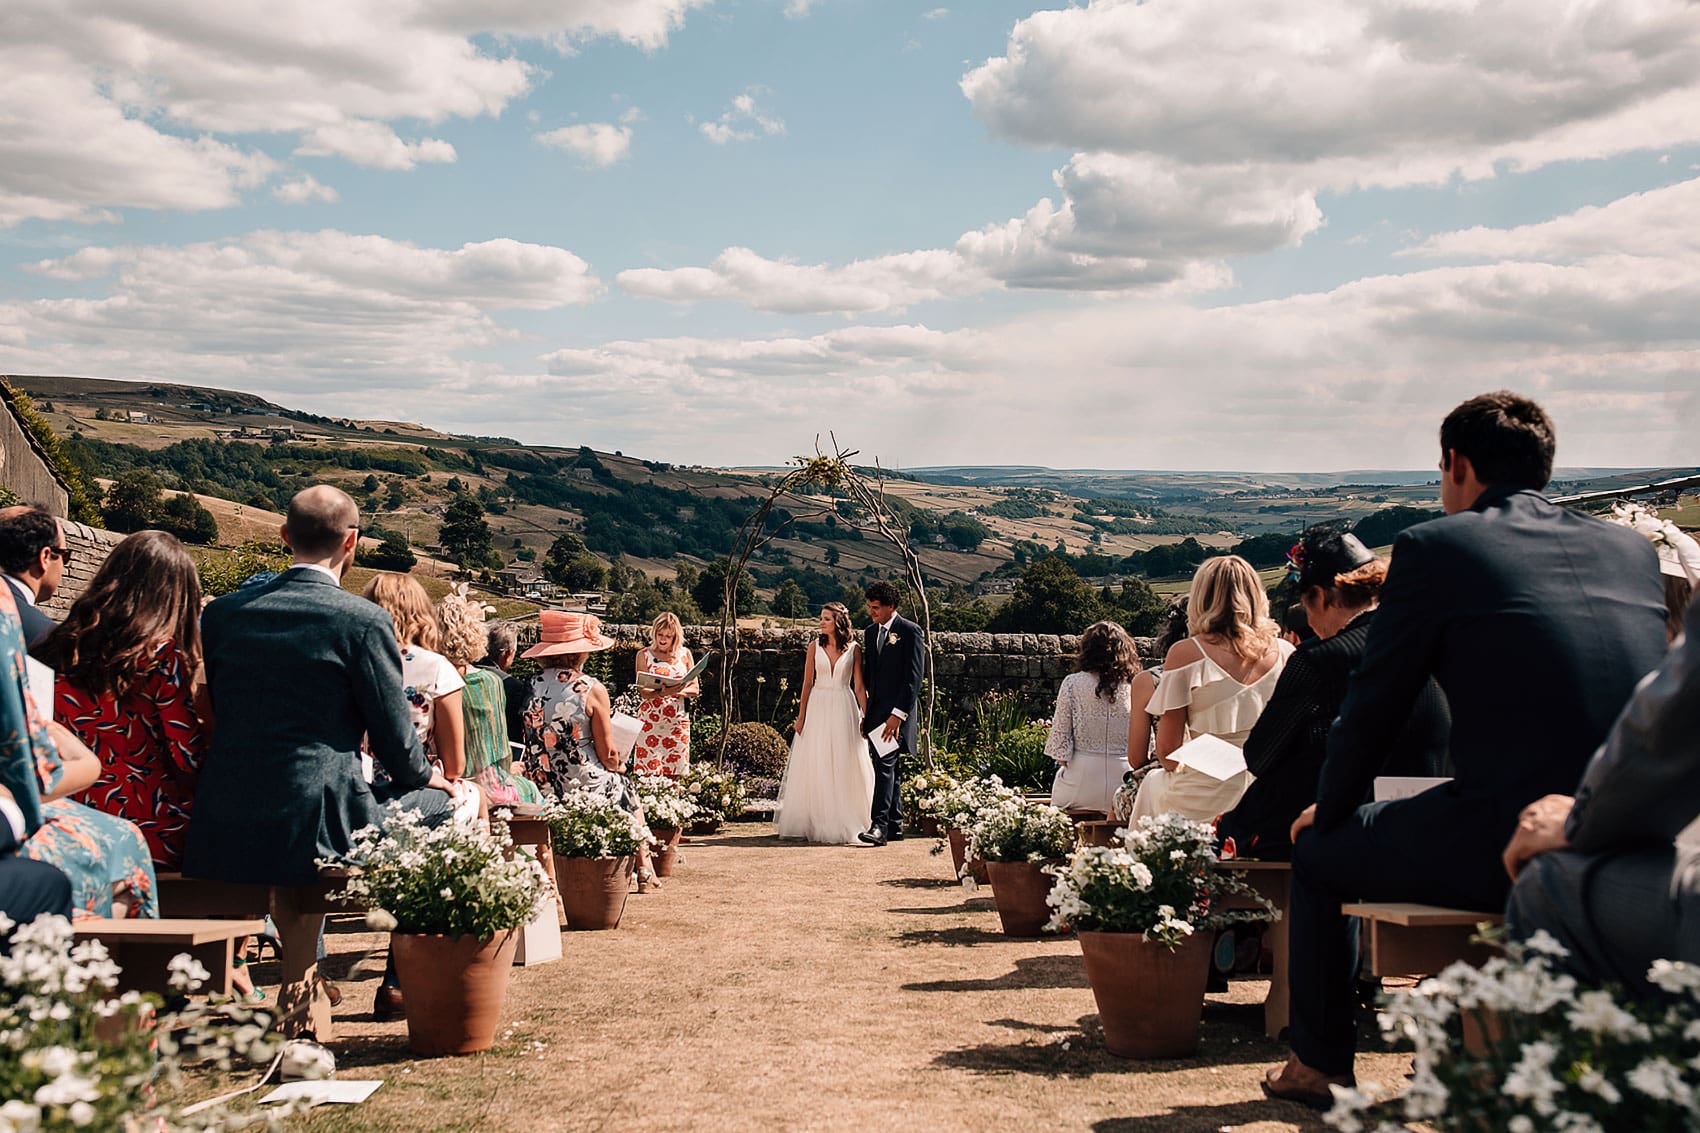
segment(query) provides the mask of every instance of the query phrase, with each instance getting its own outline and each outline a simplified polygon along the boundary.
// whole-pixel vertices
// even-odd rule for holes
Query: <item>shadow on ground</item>
[[[918,929],[895,934],[893,938],[899,945],[914,946],[936,944],[959,946],[1008,942],[1012,939],[999,930],[990,930],[972,927],[958,927],[946,929]]]
[[[962,904],[945,906],[894,908],[886,910],[889,914],[926,916],[931,915],[959,914],[995,911],[995,905],[990,897],[984,898],[967,898]]]
[[[905,984],[904,991],[948,992],[995,991],[1040,988],[1086,988],[1090,986],[1086,978],[1083,960],[1078,956],[1039,956],[1015,960],[1015,971],[997,977],[982,979],[942,980]],[[1019,1025],[1004,1021],[997,1025],[1010,1026]]]
[[[1236,1022],[1235,1017],[1208,1004],[1198,1052],[1187,1058],[1168,1060],[1128,1060],[1111,1054],[1104,1045],[1102,1027],[1097,1014],[1082,1016],[1074,1028],[1062,1028],[1008,1019],[989,1020],[986,1026],[1007,1031],[1027,1031],[1035,1036],[1018,1041],[979,1044],[942,1053],[933,1060],[936,1067],[965,1070],[983,1076],[1032,1075],[1050,1078],[1087,1078],[1096,1076],[1191,1071],[1215,1073],[1228,1066],[1271,1066],[1285,1059],[1286,1050]],[[1259,1102],[1265,1105],[1302,1110],[1291,1103]],[[1176,1128],[1159,1124],[1139,1127],[1153,1129]],[[1229,1121],[1197,1128],[1218,1129]]]
[[[960,882],[955,880],[936,878],[899,878],[882,880],[877,883],[882,886],[909,889],[937,889],[956,888],[960,886]]]
[[[1142,1117],[1110,1118],[1094,1123],[1091,1127],[1094,1133],[1187,1133],[1195,1130],[1201,1133],[1240,1127],[1258,1122],[1285,1123],[1306,1131],[1328,1129],[1321,1116],[1295,1103],[1261,1100],[1255,1101],[1192,1106],[1170,1112]]]

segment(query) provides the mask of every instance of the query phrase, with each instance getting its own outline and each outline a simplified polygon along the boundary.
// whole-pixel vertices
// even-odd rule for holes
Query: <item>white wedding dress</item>
[[[860,731],[861,715],[853,689],[853,667],[858,661],[859,647],[854,643],[831,665],[825,650],[817,641],[815,648],[815,676],[806,711],[803,732],[793,740],[791,754],[781,787],[775,821],[778,836],[829,844],[853,844],[869,826],[875,774],[866,742]]]

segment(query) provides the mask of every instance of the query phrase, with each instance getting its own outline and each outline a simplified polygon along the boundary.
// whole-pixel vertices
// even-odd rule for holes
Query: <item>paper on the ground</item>
[[[54,696],[55,674],[53,669],[32,657],[26,656],[26,662],[30,695],[39,713],[44,720],[51,720],[54,715]]]
[[[889,740],[884,739],[884,722],[867,734],[867,738],[873,746],[874,753],[882,757],[890,754],[898,748],[901,738],[901,731]]]
[[[1413,797],[1435,787],[1451,781],[1450,777],[1412,777],[1383,776],[1374,778],[1373,793],[1373,801],[1378,802],[1388,801]]]
[[[1195,738],[1174,751],[1170,757],[1182,766],[1189,767],[1218,781],[1226,781],[1247,770],[1243,751],[1238,747],[1213,735],[1205,734]]]
[[[260,1099],[260,1104],[305,1100],[311,1105],[326,1104],[357,1104],[365,1101],[383,1084],[382,1080],[325,1079],[297,1081],[282,1085]]]
[[[653,690],[668,690],[688,686],[700,678],[714,654],[708,653],[698,660],[692,668],[682,677],[669,677],[646,672],[637,674],[636,683],[641,688]]]
[[[629,756],[634,748],[643,728],[642,722],[637,718],[624,713],[617,712],[612,714],[610,721],[611,741],[616,752],[623,756]]]

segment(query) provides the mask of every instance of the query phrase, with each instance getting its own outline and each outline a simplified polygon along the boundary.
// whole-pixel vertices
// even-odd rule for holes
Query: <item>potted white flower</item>
[[[1006,787],[997,776],[968,778],[941,789],[931,807],[942,831],[953,862],[953,877],[971,876],[977,884],[990,884],[985,862],[970,858],[966,830],[983,809],[1006,800],[1019,798],[1018,793]]]
[[[942,771],[923,771],[903,779],[901,787],[904,815],[910,826],[917,828],[924,836],[935,837],[943,836],[939,810],[948,793],[959,786],[957,779]]]
[[[678,781],[666,776],[641,776],[636,779],[635,787],[654,841],[653,868],[658,876],[669,877],[673,874],[677,859],[678,846],[684,829],[699,812],[699,806]]]
[[[1215,871],[1213,828],[1175,814],[1141,818],[1136,828],[1119,831],[1125,845],[1113,847],[1083,846],[1063,865],[1050,869],[1056,881],[1049,895],[1050,929],[1076,929],[1108,1046],[1112,1054],[1132,1058],[1174,1058],[1196,1050],[1214,930],[1231,921],[1269,919],[1279,914],[1235,876]],[[1225,894],[1252,897],[1264,911],[1212,912],[1211,899]]]
[[[545,807],[541,816],[549,823],[558,890],[570,930],[617,929],[629,891],[638,847],[654,839],[646,825],[605,795],[576,790]]]
[[[382,829],[368,826],[356,832],[345,865],[354,868],[338,897],[369,909],[369,923],[388,931],[402,990],[412,1050],[425,1055],[466,1054],[491,1047],[504,1002],[519,929],[533,920],[548,890],[540,865],[527,855],[514,856],[504,827],[498,834],[450,823],[428,828],[416,813],[391,803]]]
[[[1062,809],[1016,797],[1001,799],[980,810],[968,829],[970,855],[986,864],[999,917],[1006,935],[1021,937],[1037,937],[1046,929],[1049,912],[1046,901],[1052,884],[1045,872],[1047,865],[1059,862],[1073,846],[1073,823]]]

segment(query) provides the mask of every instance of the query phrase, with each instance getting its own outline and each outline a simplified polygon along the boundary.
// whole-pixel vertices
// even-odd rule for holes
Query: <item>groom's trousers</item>
[[[874,791],[871,810],[871,825],[879,827],[888,835],[902,830],[902,816],[900,788],[902,750],[898,749],[883,756],[876,752],[870,742],[869,749],[874,771]]]

